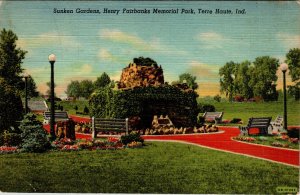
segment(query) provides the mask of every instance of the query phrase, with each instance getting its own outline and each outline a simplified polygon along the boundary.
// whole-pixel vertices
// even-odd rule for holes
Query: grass
[[[75,106],[79,107],[78,108],[77,112],[79,112],[83,113],[84,108],[85,106],[89,107],[88,101],[86,100],[77,100],[75,101],[62,101],[56,102],[56,105],[60,105],[63,106],[64,110],[69,112],[68,113],[68,114],[75,115],[83,116],[87,116],[89,115],[80,114],[76,114]],[[50,108],[50,103],[49,106]]]
[[[215,106],[216,110],[220,112],[224,112],[223,119],[231,120],[234,118],[241,118],[244,124],[246,124],[249,118],[254,117],[267,117],[271,116],[273,120],[279,115],[283,116],[283,101],[271,102],[243,102],[241,103],[237,102],[233,102],[223,101],[219,102],[209,99],[199,98],[198,101],[203,104],[211,104]],[[293,101],[291,100],[287,102],[287,109],[288,125],[300,125],[300,116],[299,112],[300,108],[300,101]]]
[[[139,149],[129,149],[112,151],[108,150],[102,151],[57,152],[50,152],[38,154],[25,153],[4,155],[0,155],[1,168],[0,175],[0,190],[6,192],[55,192],[74,193],[78,192],[85,193],[195,193],[199,194],[214,193],[230,194],[237,193],[253,193],[274,194],[278,186],[298,187],[299,181],[299,173],[297,168],[287,166],[243,156],[216,151],[190,145],[177,143],[146,142],[146,146]]]

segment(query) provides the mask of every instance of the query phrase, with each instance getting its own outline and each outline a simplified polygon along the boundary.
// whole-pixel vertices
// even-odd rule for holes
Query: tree
[[[234,80],[236,72],[236,68],[238,65],[239,64],[232,62],[234,61],[229,61],[231,62],[227,62],[224,66],[219,69],[220,81],[220,91],[222,94],[225,93],[226,97],[229,97],[229,100],[232,101],[232,98],[234,94]]]
[[[28,97],[35,97],[39,96],[39,92],[37,90],[36,84],[34,80],[31,76],[30,74],[27,79],[27,87]],[[22,83],[22,87],[21,85],[22,90],[21,93],[22,97],[25,97],[25,79]]]
[[[80,96],[85,98],[88,99],[90,95],[91,95],[94,90],[94,86],[92,81],[90,80],[84,80],[80,82],[80,88],[81,94]]]
[[[18,90],[21,90],[19,86],[22,81],[22,77],[19,76],[22,72],[21,64],[22,64],[25,57],[26,51],[22,50],[16,46],[16,42],[18,39],[17,35],[15,34],[10,30],[3,29],[0,33],[0,77],[1,77],[5,79],[8,85],[13,86]]]
[[[71,81],[71,83],[67,86],[67,90],[65,92],[69,97],[73,97],[78,98],[81,96],[81,91],[80,82],[78,81]]]
[[[23,116],[23,108],[22,101],[16,90],[13,86],[9,85],[7,81],[3,78],[0,77],[0,93],[1,91],[0,100],[0,133],[1,135],[6,128],[7,131],[11,127],[17,128],[17,121],[21,120]]]
[[[198,88],[198,84],[196,82],[196,76],[193,76],[189,73],[184,73],[180,75],[179,76],[179,82],[182,83],[186,82],[186,83],[190,88],[194,90]]]
[[[235,68],[234,87],[235,91],[235,95],[238,95],[242,97],[243,98],[249,99],[253,97],[253,91],[251,87],[249,86],[249,82],[251,78],[250,71],[249,73],[249,68],[252,62],[246,61],[243,62],[238,64],[236,64]]]
[[[253,91],[254,96],[260,97],[264,99],[262,100],[269,101],[273,101],[278,99],[278,93],[276,90],[276,82],[278,78],[276,74],[277,70],[279,66],[279,60],[275,58],[272,58],[268,56],[263,56],[261,57],[257,57],[253,63],[254,65],[255,66],[250,68],[249,73],[251,74],[251,78],[249,82],[250,87],[254,90]]]
[[[157,68],[158,66],[157,62],[152,59],[147,57],[148,58],[140,57],[138,58],[134,58],[133,61],[135,64],[143,66],[152,66],[152,65]]]
[[[27,113],[29,114],[25,115],[23,120],[22,120],[19,128],[21,129],[22,133],[21,132],[22,143],[21,145],[22,151],[31,152],[43,152],[50,148],[51,145],[47,136],[47,134],[43,128],[42,123],[38,121],[35,115],[31,113]]]
[[[105,72],[101,74],[101,76],[97,78],[97,79],[94,83],[94,85],[95,89],[104,87],[110,84],[111,82],[111,80],[109,76],[108,76]]]
[[[288,86],[288,92],[295,97],[296,101],[300,99],[300,49],[298,48],[293,48],[295,49],[290,49],[288,53],[286,55],[286,63],[288,64],[289,68],[289,75],[291,75],[292,81],[296,84],[294,85]]]

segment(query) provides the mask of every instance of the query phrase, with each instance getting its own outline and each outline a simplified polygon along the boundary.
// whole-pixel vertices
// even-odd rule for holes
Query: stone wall
[[[164,84],[164,82],[163,69],[159,66],[144,66],[138,65],[134,63],[130,63],[129,66],[123,69],[120,80],[118,84],[118,88],[120,89],[127,88],[141,87],[152,86],[158,86]]]

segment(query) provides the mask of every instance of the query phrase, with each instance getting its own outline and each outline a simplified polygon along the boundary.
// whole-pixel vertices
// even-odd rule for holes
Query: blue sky
[[[219,84],[218,69],[229,61],[240,62],[246,60],[253,61],[256,57],[267,55],[278,58],[282,63],[285,59],[285,55],[290,48],[299,47],[300,43],[300,1],[285,2],[277,1],[260,2],[248,1],[219,1],[215,2],[207,1],[192,1],[188,2],[176,1],[153,2],[149,1],[133,2],[120,1],[116,2],[106,1],[0,1],[0,27],[13,30],[19,38],[18,46],[28,51],[23,66],[26,70],[35,80],[41,93],[46,91],[46,84],[50,79],[50,66],[47,58],[49,54],[53,53],[58,57],[55,66],[55,81],[57,85],[56,91],[57,95],[63,95],[67,85],[72,80],[90,79],[94,80],[104,72],[115,80],[119,80],[122,70],[135,57],[143,56],[150,57],[158,62],[163,68],[166,81],[171,82],[178,79],[179,74],[188,72],[196,76],[199,84],[199,92],[200,96],[219,94]],[[152,8],[167,9],[194,9],[197,13],[197,9],[207,9],[215,12],[216,9],[245,10],[246,14],[168,14],[152,14]],[[75,13],[77,8],[84,9],[98,9],[102,12],[104,8],[115,9],[146,9],[150,10],[151,14],[81,14]],[[54,8],[73,10],[73,14],[61,14],[53,13]]]

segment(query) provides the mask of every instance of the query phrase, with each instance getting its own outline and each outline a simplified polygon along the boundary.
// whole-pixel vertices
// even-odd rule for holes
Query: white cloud
[[[277,37],[284,45],[287,49],[294,48],[295,48],[299,47],[300,43],[300,35],[291,34],[285,33],[279,33],[278,32]]]
[[[163,44],[161,40],[160,39],[156,37],[152,37],[152,39],[148,41],[144,40],[140,37],[137,35],[124,32],[121,31],[117,29],[104,29],[99,32],[100,38],[112,41],[113,42],[126,44],[130,46],[134,49],[139,51],[154,52],[166,53],[170,54],[185,55],[187,52],[179,50],[176,48]],[[102,55],[107,54],[109,53],[102,53]]]
[[[92,72],[93,71],[93,67],[89,64],[84,64],[80,69],[80,73],[83,74],[88,74]]]
[[[47,47],[55,45],[55,46],[59,46],[63,48],[76,47],[80,47],[80,43],[78,42],[74,36],[68,35],[60,34],[57,32],[51,32],[47,33],[44,33],[36,36],[23,38],[22,37],[20,38],[19,39],[17,43],[19,47],[23,47],[27,49],[32,48],[36,48],[43,47],[47,46]]]
[[[224,37],[220,34],[213,32],[204,32],[206,33],[201,33],[197,35],[197,39],[203,41],[220,41],[224,39]]]
[[[222,35],[218,33],[214,32],[203,32],[205,33],[200,33],[195,36],[195,39],[203,43],[203,46],[207,49],[223,48],[223,44],[227,42],[229,40]]]
[[[131,34],[124,32],[121,31],[117,29],[104,29],[100,31],[100,36],[101,38],[110,40],[115,42],[124,43],[128,44],[139,49],[147,50],[151,50],[151,48],[147,42],[146,42],[136,35]]]

